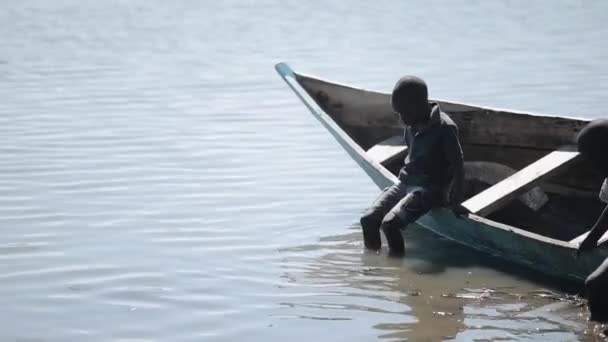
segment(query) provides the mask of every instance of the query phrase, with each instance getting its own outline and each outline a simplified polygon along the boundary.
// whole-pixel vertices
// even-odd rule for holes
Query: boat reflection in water
[[[497,258],[492,258],[438,236],[417,225],[406,231],[406,258],[389,258],[386,253],[362,252],[363,247],[358,226],[352,226],[347,234],[322,238],[318,243],[281,250],[286,284],[281,291],[294,293],[294,297],[288,296],[277,316],[283,319],[340,321],[342,329],[347,329],[352,322],[354,331],[368,331],[354,328],[363,324],[373,326],[376,336],[388,340],[434,341],[455,338],[462,340],[510,338],[517,334],[532,339],[555,340],[573,340],[591,330],[583,315],[584,308],[556,293],[558,289],[551,291],[542,289],[549,286],[550,279],[518,267],[511,267]],[[522,279],[513,281],[513,275]],[[486,288],[490,279],[492,288]],[[311,296],[301,296],[308,292]]]

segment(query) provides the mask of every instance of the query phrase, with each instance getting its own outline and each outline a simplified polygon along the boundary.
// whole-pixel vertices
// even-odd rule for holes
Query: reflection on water
[[[351,225],[379,191],[297,100],[272,69],[274,64],[284,59],[300,70],[346,83],[387,90],[402,73],[417,74],[429,81],[432,97],[550,113],[596,116],[605,115],[608,73],[607,2],[535,2],[487,1],[332,2],[287,0],[165,1],[22,0],[1,2],[0,11],[0,320],[0,341],[327,341],[492,339],[568,341],[590,339],[583,309],[570,302],[535,295],[532,291],[546,287],[562,296],[568,291],[412,228],[406,259],[393,259],[363,251],[358,227]]]
[[[588,333],[591,328],[582,316],[584,310],[578,301],[540,287],[542,283],[515,282],[507,276],[484,267],[497,261],[433,235],[417,227],[408,233],[406,259],[388,258],[384,253],[361,252],[359,227],[351,227],[351,233],[324,238],[318,244],[294,247],[280,251],[291,256],[284,259],[284,277],[290,285],[286,289],[316,288],[318,293],[314,296],[297,297],[283,304],[291,314],[279,315],[282,319],[355,320],[362,314],[366,316],[377,337],[391,341],[410,340],[488,340],[505,339],[554,341],[559,340],[575,340]],[[524,270],[512,271],[529,278],[535,278]]]

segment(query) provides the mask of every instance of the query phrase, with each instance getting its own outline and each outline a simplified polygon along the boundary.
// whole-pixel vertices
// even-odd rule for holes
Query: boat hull
[[[435,208],[415,222],[420,226],[448,239],[479,251],[551,276],[580,284],[608,256],[607,249],[600,248],[579,257],[576,256],[577,245],[569,242],[553,239],[489,220],[472,214],[457,218],[450,210],[443,208]],[[351,157],[381,189],[399,182],[396,176],[382,166],[368,157],[365,152],[317,103],[298,82],[298,77],[288,65],[281,63],[276,65],[276,70],[311,112],[331,134]]]

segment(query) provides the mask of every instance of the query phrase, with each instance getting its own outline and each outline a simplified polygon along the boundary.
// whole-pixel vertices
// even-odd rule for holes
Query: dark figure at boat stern
[[[404,253],[404,242],[400,231],[437,205],[452,206],[457,214],[461,212],[460,206],[464,174],[462,150],[458,138],[458,129],[454,122],[440,109],[438,104],[429,101],[427,87],[424,81],[414,76],[405,76],[396,83],[391,96],[392,107],[400,116],[406,126],[404,134],[405,142],[408,147],[408,154],[399,175],[399,183],[385,189],[361,218],[361,223],[365,246],[370,249],[377,250],[381,248],[381,240],[380,229],[385,234],[391,255],[399,256]]]
[[[599,197],[602,202],[608,204],[608,120],[595,120],[581,130],[578,136],[578,147],[579,151],[585,158],[589,160],[601,171],[606,178],[603,183],[600,192]],[[608,322],[608,258],[586,279],[585,288],[588,301],[588,306],[591,313],[591,320],[602,322]],[[596,247],[599,240],[608,229],[608,205],[607,205],[588,235],[579,246],[579,253],[588,251]]]

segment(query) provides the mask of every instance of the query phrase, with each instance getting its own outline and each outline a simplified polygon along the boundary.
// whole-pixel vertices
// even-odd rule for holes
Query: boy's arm
[[[604,234],[608,229],[608,204],[604,209],[602,213],[595,224],[587,236],[580,245],[578,251],[579,253],[591,250],[597,246],[598,241]]]
[[[445,174],[447,175],[446,184],[448,188],[446,201],[448,206],[454,207],[460,204],[463,200],[464,167],[463,154],[461,146],[458,137],[457,129],[452,126],[445,126],[442,142],[445,157],[448,163],[448,167]]]

